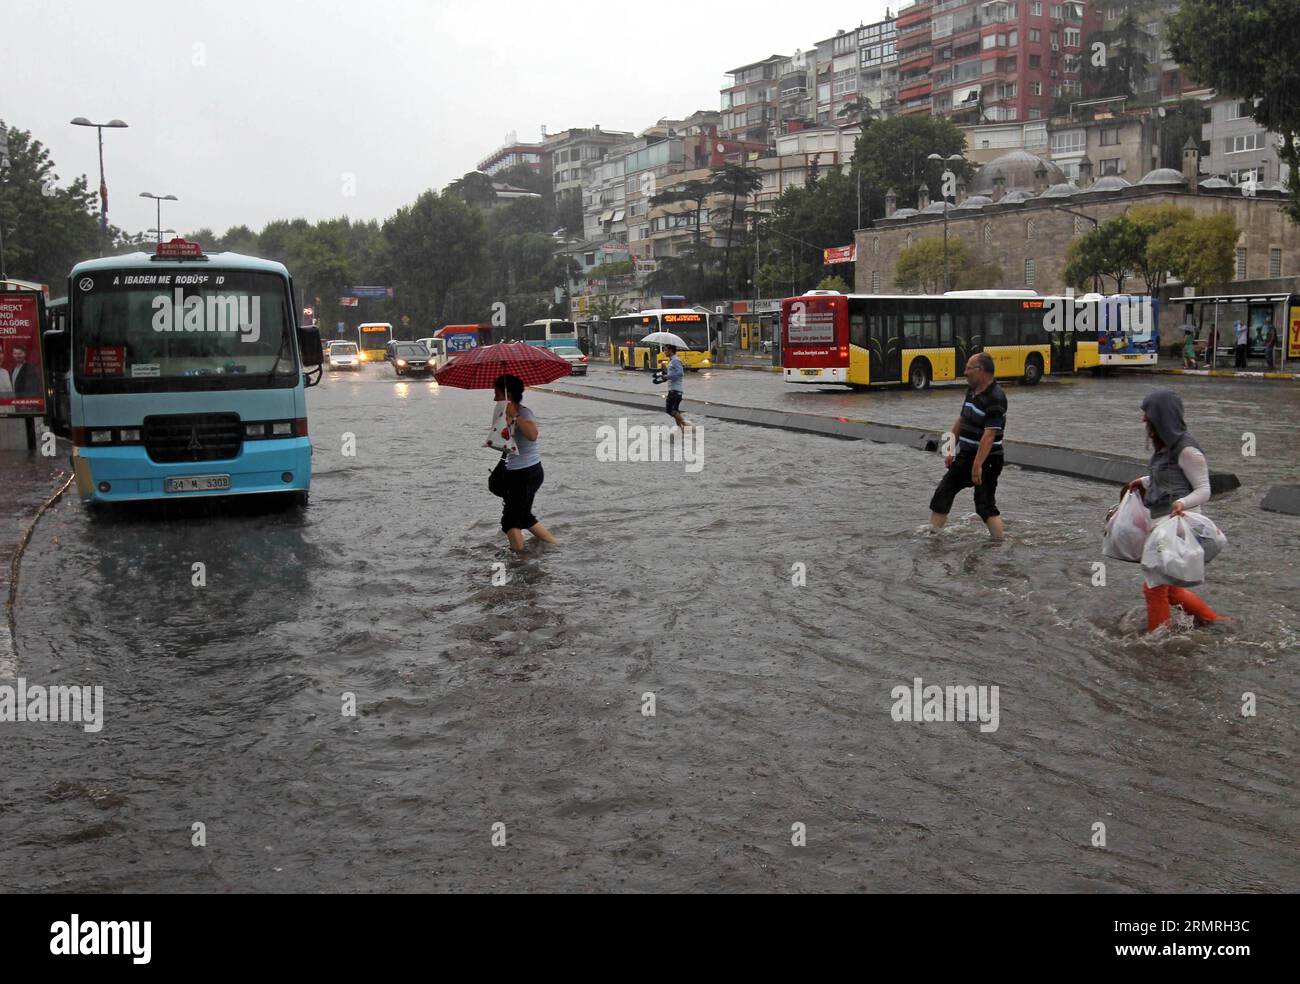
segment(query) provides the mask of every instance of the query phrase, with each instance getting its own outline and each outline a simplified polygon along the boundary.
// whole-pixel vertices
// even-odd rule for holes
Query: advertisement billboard
[[[2,291],[0,295],[0,416],[42,416],[45,412],[45,389],[43,373],[41,339],[41,307],[44,299],[34,291]]]

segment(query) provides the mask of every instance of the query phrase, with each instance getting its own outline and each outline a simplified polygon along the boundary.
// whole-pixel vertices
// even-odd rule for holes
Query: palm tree
[[[701,248],[701,213],[707,198],[717,191],[710,180],[692,179],[651,197],[650,204],[656,206],[681,202],[693,202],[695,223],[695,251],[698,263],[698,276],[700,284],[704,283],[703,260],[703,252]]]
[[[728,230],[722,270],[722,286],[726,293],[730,254],[734,230],[734,224],[739,198],[742,194],[747,198],[762,189],[761,172],[754,168],[732,163],[726,163],[721,168],[714,170],[710,182],[716,191],[730,194],[732,199],[729,214]]]
[[[872,104],[870,99],[865,96],[860,96],[842,106],[837,114],[841,117],[853,116],[864,129],[878,114],[877,110]]]

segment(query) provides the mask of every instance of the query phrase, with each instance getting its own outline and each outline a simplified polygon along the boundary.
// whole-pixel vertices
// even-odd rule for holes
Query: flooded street
[[[397,380],[377,366],[308,392],[315,469],[309,508],[235,515],[91,514],[70,494],[42,519],[24,560],[16,610],[18,673],[30,682],[104,686],[103,730],[62,723],[7,727],[0,811],[0,890],[125,892],[514,891],[754,891],[1295,892],[1300,886],[1295,758],[1300,746],[1300,520],[1257,508],[1269,485],[1296,481],[1298,393],[1292,386],[1140,377],[1009,387],[1008,438],[1145,457],[1138,401],[1154,386],[1173,385],[1215,470],[1237,472],[1244,487],[1206,507],[1230,538],[1199,593],[1235,623],[1146,637],[1138,565],[1106,562],[1106,584],[1094,586],[1103,519],[1117,488],[1008,468],[997,490],[1009,540],[993,546],[963,493],[942,536],[918,534],[943,464],[936,454],[709,420],[698,399],[946,429],[959,408],[961,390],[857,394],[806,390],[754,371],[689,376],[683,412],[703,430],[703,464],[599,460],[597,427],[667,422],[663,414],[534,392],[546,478],[534,509],[561,545],[510,557],[486,483],[495,455],[483,447],[491,395]],[[998,687],[998,724],[895,721],[892,690],[924,685]],[[652,389],[648,376],[596,369],[555,389]],[[1243,431],[1255,434],[1257,455],[1242,458]],[[1242,716],[1243,694],[1256,695],[1257,714]],[[793,825],[804,825],[807,847],[792,846]]]

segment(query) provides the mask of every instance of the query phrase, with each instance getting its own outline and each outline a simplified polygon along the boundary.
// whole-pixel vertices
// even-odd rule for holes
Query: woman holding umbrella
[[[528,530],[536,538],[551,544],[557,543],[553,535],[532,513],[534,499],[544,480],[539,444],[539,428],[532,410],[522,405],[524,384],[518,377],[507,374],[496,379],[494,390],[497,402],[506,400],[506,421],[514,436],[517,450],[507,453],[505,464],[506,479],[501,526],[514,552],[522,552],[524,547],[523,530]]]
[[[514,551],[523,552],[525,530],[547,543],[557,543],[551,532],[532,514],[533,501],[544,480],[539,444],[539,427],[534,413],[522,404],[525,386],[551,382],[571,373],[568,362],[547,348],[520,343],[506,343],[474,348],[453,358],[434,377],[440,385],[471,389],[493,388],[496,402],[506,402],[505,417],[518,449],[508,452],[499,466],[503,472],[498,493],[504,499],[501,527]],[[498,483],[495,473],[489,487]]]

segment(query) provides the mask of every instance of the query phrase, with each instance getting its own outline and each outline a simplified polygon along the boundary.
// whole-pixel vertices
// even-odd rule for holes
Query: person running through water
[[[1150,474],[1127,484],[1120,493],[1139,492],[1153,517],[1179,516],[1188,511],[1195,511],[1211,497],[1208,463],[1199,445],[1187,429],[1184,419],[1184,406],[1181,397],[1171,389],[1158,389],[1149,394],[1141,403],[1147,435],[1155,450],[1150,460]],[[1144,581],[1143,590],[1147,608],[1148,633],[1170,621],[1172,605],[1179,606],[1201,625],[1226,620],[1189,589],[1170,585],[1149,585]]]
[[[672,416],[683,433],[690,425],[680,413],[680,406],[684,393],[684,366],[677,354],[676,346],[669,344],[664,346],[664,351],[670,358],[664,370],[663,379],[668,385],[665,412]]]
[[[961,412],[950,430],[957,455],[950,452],[945,457],[946,473],[932,497],[930,524],[936,531],[944,525],[956,494],[967,487],[973,487],[976,510],[994,540],[1002,540],[1004,532],[1003,523],[996,502],[997,481],[1003,466],[1002,440],[1008,400],[995,378],[995,367],[991,357],[983,351],[970,356],[964,371],[969,384],[965,395]]]
[[[539,444],[539,429],[534,412],[521,404],[525,385],[517,376],[503,375],[494,381],[495,401],[508,400],[505,412],[507,424],[512,430],[517,449],[506,457],[505,467],[508,486],[503,501],[501,528],[507,536],[511,549],[518,553],[524,550],[523,530],[528,530],[536,538],[550,544],[557,542],[552,534],[532,513],[533,501],[544,480]]]

